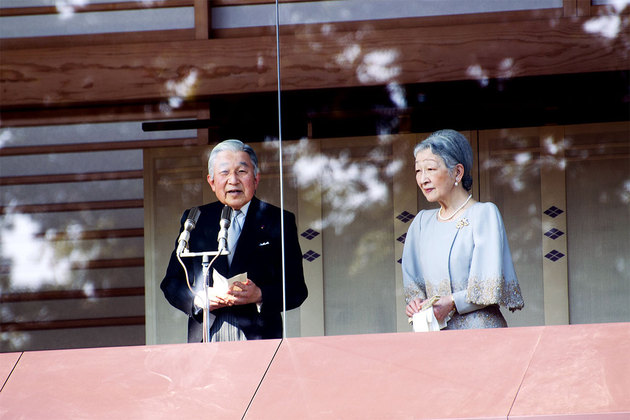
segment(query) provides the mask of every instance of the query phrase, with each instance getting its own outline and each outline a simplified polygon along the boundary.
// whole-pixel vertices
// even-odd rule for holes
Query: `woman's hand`
[[[410,301],[408,305],[406,307],[406,315],[411,318],[414,314],[421,311],[424,300],[423,300],[419,298],[414,298],[414,299]]]
[[[451,295],[441,297],[437,302],[433,303],[433,308],[434,314],[437,320],[441,321],[455,308],[455,304],[453,299]]]

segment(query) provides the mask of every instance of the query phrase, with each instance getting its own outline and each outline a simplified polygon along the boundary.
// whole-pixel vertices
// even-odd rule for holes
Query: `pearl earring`
[[[458,181],[456,181],[454,185],[457,186],[458,186]]]

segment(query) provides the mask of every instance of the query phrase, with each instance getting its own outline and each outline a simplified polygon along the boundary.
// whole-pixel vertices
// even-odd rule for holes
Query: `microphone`
[[[201,212],[197,207],[193,207],[189,212],[187,219],[184,224],[184,229],[181,233],[179,237],[178,242],[177,254],[180,255],[186,249],[188,249],[188,242],[191,232],[195,227],[198,220]]]
[[[218,236],[219,250],[226,249],[227,251],[227,245],[228,229],[231,223],[232,208],[227,205],[225,205],[221,212],[220,229]]]

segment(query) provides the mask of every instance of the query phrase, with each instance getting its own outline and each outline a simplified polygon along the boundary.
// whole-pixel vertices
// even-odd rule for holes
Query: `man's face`
[[[254,176],[254,167],[249,156],[246,152],[222,151],[216,155],[214,165],[214,180],[209,174],[207,179],[210,186],[220,202],[228,205],[235,210],[239,210],[253,198],[259,181],[260,175]]]

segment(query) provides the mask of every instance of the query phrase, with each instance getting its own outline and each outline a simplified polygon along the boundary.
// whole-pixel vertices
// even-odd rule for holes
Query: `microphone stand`
[[[206,343],[210,341],[209,334],[209,314],[210,316],[209,306],[208,291],[210,279],[209,272],[210,267],[219,255],[228,255],[231,253],[224,247],[216,251],[200,252],[189,252],[187,248],[182,252],[180,253],[180,257],[193,257],[202,256],[203,282],[204,292],[205,300],[204,298],[203,317],[203,329],[202,342]],[[214,256],[211,262],[210,260],[210,256]]]

